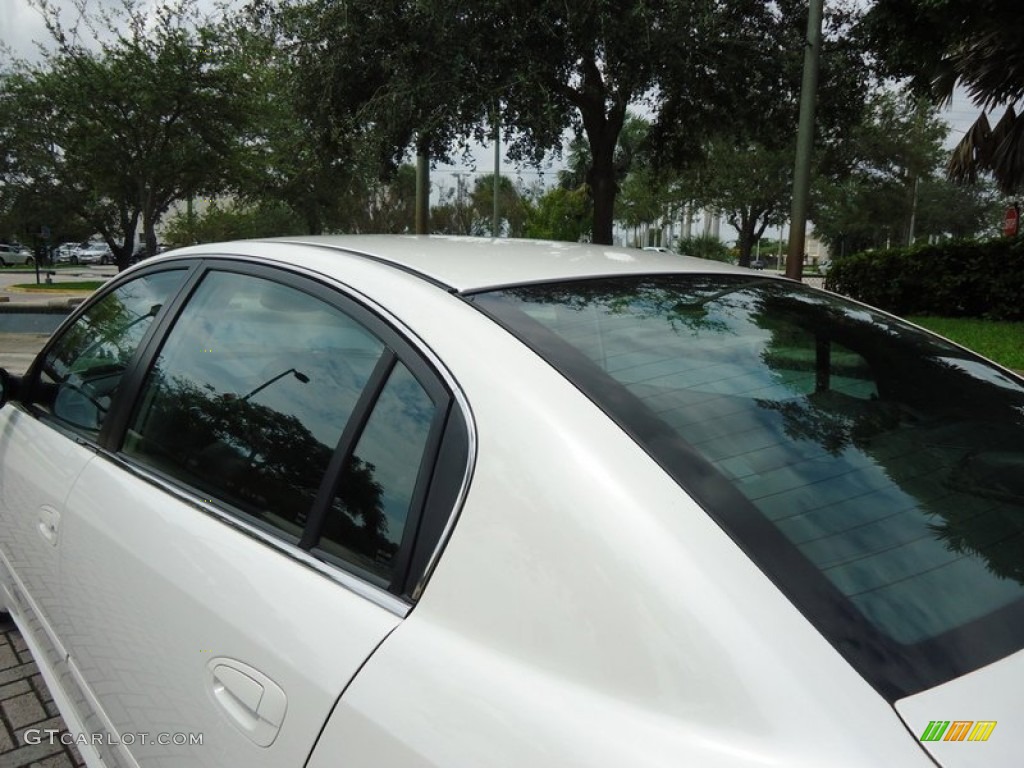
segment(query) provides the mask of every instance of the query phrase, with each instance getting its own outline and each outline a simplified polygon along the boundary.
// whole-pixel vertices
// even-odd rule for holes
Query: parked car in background
[[[0,244],[0,267],[16,265],[20,265],[33,264],[35,259],[31,250],[24,246],[20,245],[16,245]]]
[[[54,262],[57,264],[68,263],[73,264],[77,263],[77,252],[82,244],[71,242],[60,244],[54,251]]]
[[[77,251],[76,254],[77,263],[82,264],[100,264],[104,265],[112,263],[114,261],[112,252],[109,246],[105,243],[92,242],[86,247]]]
[[[131,264],[135,264],[149,257],[150,255],[147,251],[145,244],[139,244],[133,253],[130,262]],[[167,247],[163,244],[157,243],[156,251],[153,255],[157,255],[166,251]]]
[[[750,266],[753,269],[757,270],[761,270],[765,269],[767,262],[763,259],[758,258],[751,261]]]
[[[1024,379],[956,345],[880,311],[798,282],[707,260],[607,246],[483,239],[358,236],[235,242],[191,247],[145,261],[114,278],[66,320],[24,376],[0,375],[0,526],[0,601],[20,627],[88,765],[149,768],[667,768],[1020,766],[1024,695]]]

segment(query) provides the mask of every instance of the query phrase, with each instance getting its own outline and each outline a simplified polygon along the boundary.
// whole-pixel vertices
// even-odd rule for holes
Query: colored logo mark
[[[997,721],[930,721],[919,740],[924,742],[935,741],[987,741],[997,724]]]

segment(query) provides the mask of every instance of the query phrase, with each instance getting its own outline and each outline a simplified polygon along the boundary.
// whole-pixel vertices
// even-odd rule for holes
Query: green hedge
[[[834,261],[826,278],[826,288],[900,315],[936,315],[948,317],[981,317],[1002,320],[1024,320],[1024,237],[983,241],[952,241],[939,244],[861,253]]]

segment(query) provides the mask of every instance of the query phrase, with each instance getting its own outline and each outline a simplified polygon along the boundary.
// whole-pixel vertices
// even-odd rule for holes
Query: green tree
[[[300,234],[304,232],[304,222],[285,204],[273,201],[256,204],[224,202],[214,201],[197,216],[183,212],[172,215],[164,231],[164,242],[172,248],[199,243]]]
[[[941,104],[950,100],[957,85],[964,87],[982,114],[958,144],[948,164],[949,175],[957,181],[971,183],[990,171],[1003,193],[1017,192],[1024,184],[1024,118],[1015,107],[1024,99],[1024,20],[1018,0],[876,0],[860,29],[889,75],[910,78],[915,89]],[[990,125],[989,113],[1002,108],[1003,114],[994,127]]]
[[[836,254],[842,254],[864,249],[906,244],[910,236],[911,222],[915,221],[914,231],[916,236],[932,234],[923,229],[917,214],[923,207],[924,194],[935,187],[930,185],[946,156],[942,146],[949,128],[938,118],[934,107],[905,93],[886,91],[875,94],[869,104],[869,117],[855,128],[850,139],[843,148],[849,167],[849,171],[836,181],[825,180],[817,186],[814,219],[815,229]]]
[[[662,177],[649,165],[640,165],[627,175],[620,186],[621,190],[616,202],[616,220],[625,227],[633,229],[635,245],[654,244],[660,245],[660,232],[650,232],[651,228],[660,224],[672,215],[676,207],[674,203],[674,195],[666,179]]]
[[[525,230],[527,207],[520,192],[510,178],[501,175],[498,182],[499,224],[499,231],[493,233],[494,174],[487,174],[477,178],[470,194],[470,203],[474,214],[473,234],[482,235],[500,236],[504,233],[511,237],[522,237]]]
[[[677,252],[684,255],[724,262],[733,263],[733,258],[728,247],[717,237],[703,235],[689,238],[681,238],[676,245]]]
[[[122,269],[133,254],[136,229],[141,224],[149,251],[156,249],[155,225],[173,202],[192,195],[220,193],[230,173],[235,150],[244,137],[250,115],[240,94],[246,93],[246,82],[215,28],[201,24],[192,0],[181,0],[149,14],[131,0],[124,0],[122,7],[90,22],[105,28],[95,52],[80,42],[76,31],[62,28],[56,8],[43,1],[54,45],[40,64],[16,62],[0,83],[0,139],[3,143],[3,183],[12,187],[32,188],[74,211],[107,241]]]
[[[0,185],[0,238],[28,244],[36,243],[53,246],[69,241],[80,242],[86,239],[93,233],[93,229],[78,216],[74,209],[68,206],[65,201],[32,186],[16,186]],[[51,231],[48,243],[40,235],[44,227]]]
[[[340,231],[355,233],[409,233],[414,231],[415,220],[416,172],[414,167],[404,163],[386,180],[378,179],[370,167],[363,166],[346,173],[348,181],[339,204],[339,214],[333,217]]]
[[[584,186],[574,190],[568,190],[557,186],[540,196],[528,211],[525,227],[525,236],[533,238],[578,242],[584,239],[590,232],[590,208],[588,194]]]
[[[545,151],[560,148],[565,130],[585,138],[589,157],[585,173],[568,186],[574,190],[585,180],[592,202],[591,238],[596,242],[611,243],[615,199],[622,179],[616,168],[616,154],[630,105],[643,104],[653,115],[660,143],[678,157],[701,145],[701,137],[717,125],[775,117],[773,96],[793,87],[793,79],[776,72],[779,47],[802,51],[802,33],[791,32],[807,11],[799,0],[735,0],[664,0],[627,4],[605,0],[591,2],[483,0],[469,6],[459,1],[310,0],[272,14],[293,44],[301,67],[306,110],[349,147],[365,141],[381,160],[397,166],[411,145],[419,154],[447,160],[469,140],[489,138],[499,114],[504,147],[514,159],[539,159]],[[792,133],[793,120],[781,129]]]
[[[258,116],[239,156],[237,194],[251,205],[262,206],[275,202],[283,203],[302,219],[306,234],[320,234],[325,231],[374,231],[368,196],[380,188],[377,170],[367,158],[339,139],[332,127],[317,113],[306,108],[304,93],[306,82],[299,51],[275,24],[261,22],[258,16],[239,16],[227,28],[237,66],[246,73],[253,114]]]
[[[687,198],[696,202],[699,206],[721,212],[738,234],[737,243],[740,265],[749,266],[753,249],[768,227],[784,222],[788,216],[789,195],[792,187],[793,148],[790,144],[781,149],[771,149],[755,142],[735,143],[719,138],[708,143],[703,160],[683,182]]]

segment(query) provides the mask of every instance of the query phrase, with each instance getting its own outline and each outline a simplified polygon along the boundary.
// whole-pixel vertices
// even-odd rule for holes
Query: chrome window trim
[[[478,442],[475,418],[468,400],[458,382],[429,344],[390,311],[352,285],[317,270],[268,259],[236,254],[211,252],[184,256],[179,261],[189,264],[210,261],[237,262],[275,269],[311,280],[340,293],[343,297],[360,305],[379,318],[424,358],[451,393],[453,404],[461,409],[466,425],[467,459],[460,486],[444,528],[417,583],[415,594],[419,598],[437,565],[465,504],[476,463]],[[157,474],[133,464],[120,454],[101,451],[103,455],[197,508],[272,546],[279,551],[404,619],[412,608],[411,604],[343,569],[320,560],[300,548],[245,521],[241,516],[220,510],[199,496]],[[387,269],[392,269],[417,278],[444,291],[442,287],[415,273],[411,273],[380,261],[367,259]],[[355,258],[366,259],[363,253],[344,251]],[[168,266],[177,260],[170,258],[160,263]]]
[[[298,546],[247,521],[238,513],[222,509],[215,503],[154,471],[134,463],[122,455],[101,451],[101,456],[119,468],[156,487],[198,511],[216,519],[241,533],[270,546],[281,554],[315,571],[326,578],[401,618],[405,618],[411,610],[411,606],[384,589],[375,586],[346,571],[319,560]]]

